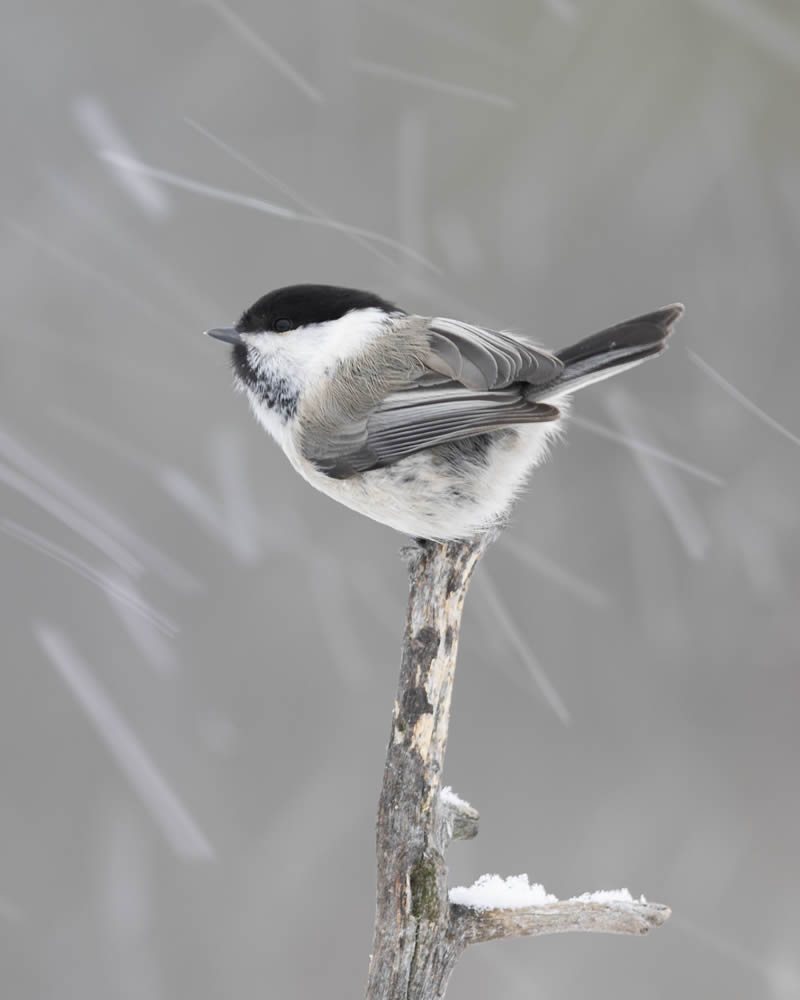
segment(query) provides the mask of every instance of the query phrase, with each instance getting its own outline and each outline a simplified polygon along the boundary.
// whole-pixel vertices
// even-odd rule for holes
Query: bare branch
[[[446,786],[440,794],[441,819],[447,824],[446,839],[467,840],[476,837],[478,833],[479,821],[479,812],[468,803],[458,797],[450,788]]]
[[[579,931],[644,935],[652,928],[661,926],[670,916],[670,908],[659,903],[631,902],[587,902],[576,899],[522,908],[479,910],[458,904],[451,904],[451,934],[465,945],[509,937],[539,935]]]
[[[439,789],[447,737],[452,687],[463,602],[471,575],[487,543],[487,538],[457,543],[422,542],[406,550],[409,566],[410,590],[400,674],[379,806],[377,829],[378,880],[376,925],[367,991],[367,999],[442,996],[458,954],[445,939],[449,918],[445,858],[448,824],[442,821]]]
[[[666,906],[635,901],[624,891],[597,894],[559,902],[537,885],[529,886],[525,875],[506,881],[508,891],[524,891],[519,907],[484,909],[450,901],[445,853],[452,840],[477,836],[479,813],[448,788],[440,789],[462,609],[471,575],[490,538],[484,538],[446,543],[422,541],[406,550],[409,565],[410,591],[398,687],[380,797],[377,827],[377,900],[375,929],[366,996],[367,1000],[433,1000],[443,997],[455,963],[467,944],[513,936],[555,933],[573,930],[642,934],[664,922],[671,913]],[[486,900],[496,906],[497,896]]]

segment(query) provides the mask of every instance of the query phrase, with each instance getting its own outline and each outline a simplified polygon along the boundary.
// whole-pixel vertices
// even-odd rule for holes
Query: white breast
[[[343,480],[333,479],[323,474],[298,454],[292,443],[284,450],[297,471],[315,488],[353,510],[411,536],[443,540],[469,537],[495,524],[504,517],[527,481],[529,474],[546,456],[548,445],[561,429],[561,420],[546,423],[522,425],[509,434],[496,434],[483,462],[453,464],[441,461],[435,449],[414,454],[386,468],[371,470]]]
[[[272,408],[265,405],[255,392],[248,388],[247,395],[252,412],[261,425],[276,441],[291,460],[290,451],[294,451],[294,445],[291,430],[292,425],[287,422]]]

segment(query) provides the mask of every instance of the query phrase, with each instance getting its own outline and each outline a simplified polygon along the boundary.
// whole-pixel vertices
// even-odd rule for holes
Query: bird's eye
[[[292,321],[288,319],[282,318],[276,320],[274,324],[274,331],[282,333],[287,332],[292,329],[294,325]]]

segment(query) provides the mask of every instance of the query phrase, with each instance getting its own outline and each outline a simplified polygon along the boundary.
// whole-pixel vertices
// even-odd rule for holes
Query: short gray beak
[[[234,328],[215,328],[204,331],[205,335],[219,340],[228,343],[235,345],[241,343],[241,337],[238,331]]]

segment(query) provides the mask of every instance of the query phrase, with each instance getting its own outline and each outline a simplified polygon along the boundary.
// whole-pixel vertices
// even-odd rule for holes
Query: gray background
[[[0,699],[0,970],[3,998],[357,997],[364,986],[373,918],[373,821],[396,676],[406,586],[395,533],[333,504],[298,479],[231,390],[225,352],[199,332],[228,322],[268,288],[306,280],[366,286],[415,311],[449,314],[529,332],[552,348],[678,298],[689,308],[665,358],[580,395],[575,417],[654,445],[705,471],[706,479],[576,425],[535,479],[503,540],[488,556],[466,606],[446,779],[483,812],[481,837],[451,850],[452,881],[467,884],[483,872],[526,873],[560,895],[623,886],[674,907],[674,920],[647,940],[578,936],[484,945],[465,954],[450,984],[452,997],[800,997],[797,760],[800,451],[721,388],[690,350],[797,434],[800,17],[792,0],[535,0],[236,2],[235,10],[207,2],[5,1],[1,39],[3,120],[0,513],[2,692]],[[431,263],[332,227],[277,216],[116,171],[96,154],[124,143],[143,162],[204,184],[372,230],[412,248]],[[185,121],[188,116],[265,172],[262,177]],[[542,697],[536,671],[545,671],[564,706]],[[136,594],[178,629],[167,637]]]

